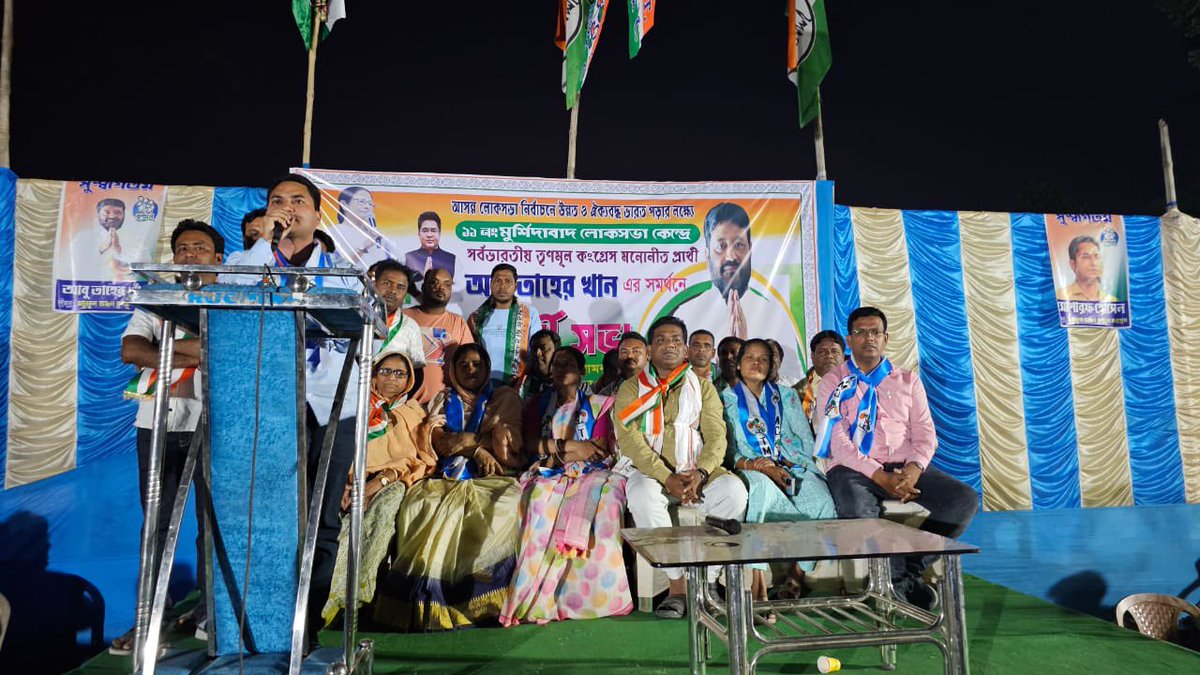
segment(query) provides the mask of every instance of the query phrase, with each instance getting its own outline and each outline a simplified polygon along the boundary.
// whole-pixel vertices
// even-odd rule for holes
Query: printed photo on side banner
[[[54,310],[69,312],[100,311],[129,311],[124,299],[127,289],[137,284],[128,263],[156,261],[159,235],[161,231],[165,186],[149,184],[83,181],[64,183],[53,265]]]
[[[490,297],[491,270],[504,262],[518,269],[517,298],[533,311],[535,327],[557,331],[564,344],[577,346],[586,355],[588,380],[599,377],[604,353],[616,349],[624,332],[645,333],[654,319],[671,314],[684,320],[689,330],[708,329],[718,343],[725,336],[772,338],[780,343],[784,353],[780,379],[790,384],[803,376],[807,367],[807,339],[810,327],[817,327],[814,184],[810,182],[681,184],[600,182],[298,170],[319,185],[323,194],[323,228],[329,231],[340,254],[364,268],[387,257],[399,261],[415,273],[410,303],[418,296],[423,279],[434,270],[446,270],[454,278],[450,309],[467,317]],[[432,333],[425,335],[430,358],[446,354]]]
[[[1123,217],[1115,215],[1045,214],[1047,240],[1054,278],[1057,306],[1061,327],[1076,327],[1128,328],[1132,325],[1128,292],[1128,263]]]

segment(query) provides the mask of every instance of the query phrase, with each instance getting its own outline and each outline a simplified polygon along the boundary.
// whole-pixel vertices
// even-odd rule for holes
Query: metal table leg
[[[706,659],[705,640],[707,629],[699,620],[699,612],[703,610],[703,598],[705,573],[703,567],[686,567],[685,572],[687,591],[686,597],[688,626],[690,673],[702,675],[706,672]]]
[[[946,653],[947,657],[946,672],[956,675],[969,673],[969,669],[961,559],[960,555],[944,555],[945,576],[941,583],[942,591],[942,611],[944,615],[944,630],[946,642]]]
[[[888,599],[894,598],[894,590],[891,583],[891,568],[890,559],[885,557],[867,559],[869,572],[868,589]],[[897,645],[880,645],[881,663],[881,669],[888,671],[895,670],[897,661],[896,655]],[[882,618],[889,622],[893,621],[895,614],[891,607],[890,601],[876,601],[876,610]],[[879,622],[878,627],[882,628],[884,624]]]
[[[750,602],[748,595],[744,588],[743,569],[742,564],[728,564],[724,567],[726,579],[727,627],[730,671],[731,675],[747,675],[750,671],[747,645],[749,628],[751,619]]]

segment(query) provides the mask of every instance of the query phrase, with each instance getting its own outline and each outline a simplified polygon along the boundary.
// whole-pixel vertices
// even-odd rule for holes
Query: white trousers
[[[627,505],[637,527],[642,528],[671,527],[673,523],[668,510],[670,505],[680,503],[675,499],[667,496],[663,483],[634,469],[627,479],[626,488]],[[748,496],[745,486],[737,476],[727,473],[708,482],[702,490],[703,502],[694,505],[703,515],[740,521],[744,519]],[[665,575],[673,581],[683,577],[683,568],[663,568]],[[707,571],[709,582],[715,581],[721,570],[720,566],[708,566]]]

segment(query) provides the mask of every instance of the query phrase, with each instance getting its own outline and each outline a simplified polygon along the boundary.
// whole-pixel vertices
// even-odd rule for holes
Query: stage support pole
[[[817,174],[817,180],[827,180],[824,145],[824,135],[822,113],[819,105],[820,95],[818,90],[818,114],[815,121],[814,134],[814,139]]]
[[[327,14],[327,0],[315,0],[313,4],[314,10],[312,14],[313,22],[311,32],[311,41],[308,58],[306,106],[303,136],[302,166],[306,168],[310,167],[311,149],[311,137],[315,90],[315,73],[317,49],[320,38],[320,28],[324,21]]]
[[[1164,179],[1166,195],[1166,212],[1171,213],[1179,210],[1176,189],[1168,124],[1161,118],[1158,122]]]
[[[10,152],[10,117],[11,71],[13,32],[13,0],[4,0],[3,15],[2,43],[0,47],[0,167],[11,167]]]
[[[581,94],[576,100],[576,104],[571,110],[569,133],[569,137],[567,169],[567,178],[571,179],[575,178],[578,121],[578,117],[581,98]]]

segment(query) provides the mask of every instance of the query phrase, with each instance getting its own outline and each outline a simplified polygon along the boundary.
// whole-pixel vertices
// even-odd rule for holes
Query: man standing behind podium
[[[314,236],[320,221],[320,192],[312,182],[300,175],[288,174],[276,180],[269,186],[267,207],[257,239],[240,260],[241,265],[323,268],[352,266],[339,255],[328,252]],[[340,504],[354,455],[358,366],[352,364],[346,396],[342,405],[333,445],[321,509],[312,572],[311,591],[308,602],[310,643],[314,642],[321,623],[320,611],[327,599],[337,553],[340,527]],[[337,383],[348,351],[348,339],[320,339],[306,342],[306,392],[309,449],[307,474],[311,492],[327,427],[331,419]],[[359,282],[351,277],[326,276],[313,279],[323,287],[362,290]],[[252,276],[222,275],[222,281],[249,284],[259,281]],[[276,250],[272,250],[272,240],[277,227],[281,232]]]
[[[199,365],[200,341],[177,329],[169,388],[167,432],[162,463],[161,499],[157,522],[157,550],[161,553],[167,536],[177,488],[183,477],[183,468],[201,412]],[[159,341],[162,329],[162,320],[141,309],[136,308],[122,337],[121,360],[137,367],[139,371],[125,388],[125,397],[139,401],[135,423],[140,495],[144,509],[151,447],[155,391],[161,382],[156,370],[159,363]],[[173,262],[178,265],[212,265],[221,263],[224,240],[216,230],[205,223],[193,220],[181,220],[171,235]],[[130,653],[134,636],[132,630],[113,641],[109,652],[120,655]],[[203,598],[185,618],[193,628],[203,623]],[[197,537],[197,580],[203,590],[204,560],[201,539]],[[203,510],[196,508],[198,531],[203,532]],[[200,275],[203,283],[213,283],[215,274]]]
[[[924,386],[916,373],[893,366],[884,355],[888,340],[886,315],[875,307],[859,307],[848,318],[848,339],[851,357],[825,374],[817,393],[817,457],[829,458],[827,479],[839,518],[879,518],[883,499],[914,501],[931,511],[919,529],[952,538],[962,535],[978,508],[978,496],[971,487],[930,465],[938,444]],[[892,557],[892,582],[897,594],[914,605],[929,609],[933,600],[933,593],[920,577],[929,560],[923,556]]]

